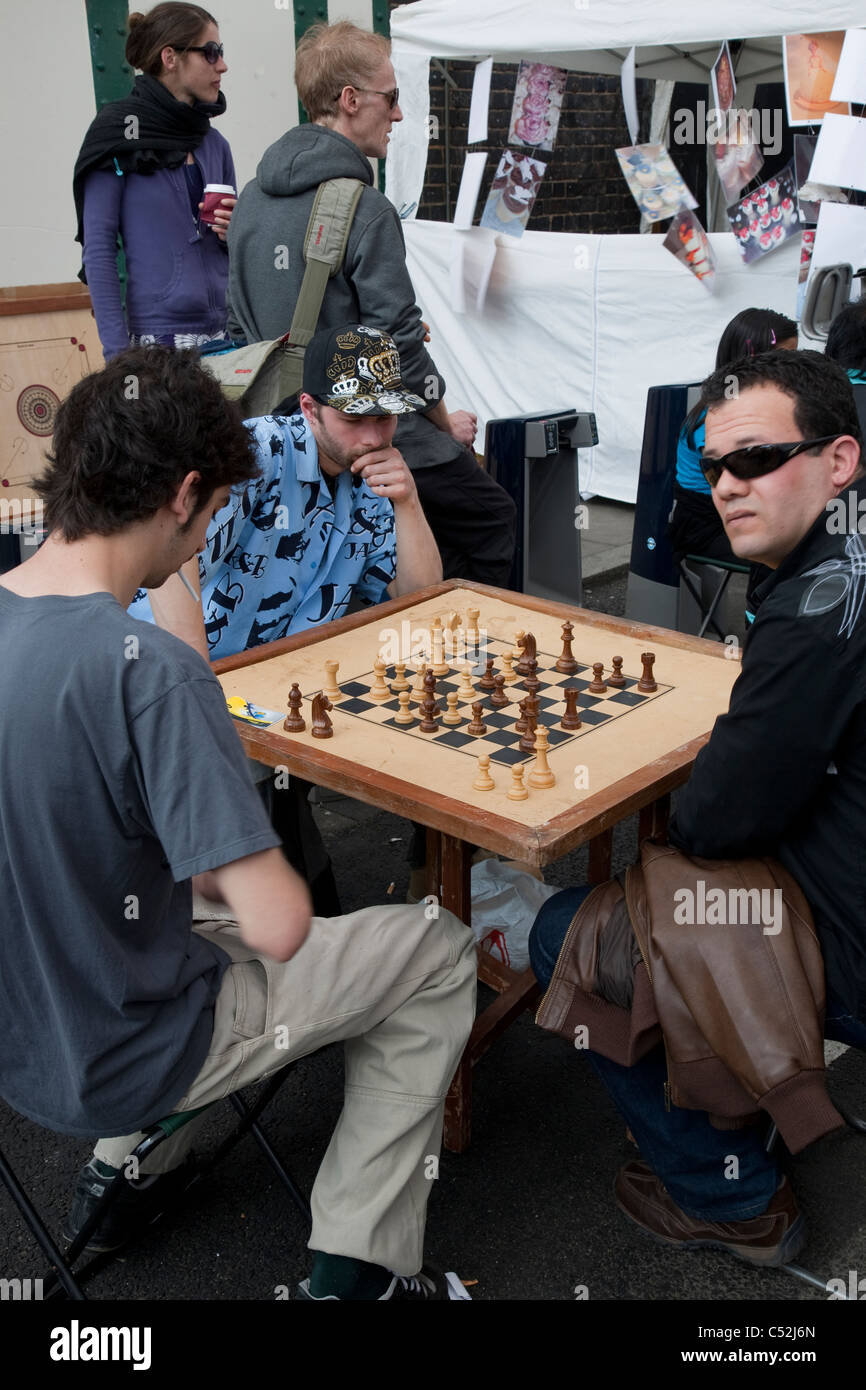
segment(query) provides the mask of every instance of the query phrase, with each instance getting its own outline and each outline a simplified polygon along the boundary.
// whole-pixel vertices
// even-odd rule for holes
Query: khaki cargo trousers
[[[180,1111],[205,1105],[268,1076],[286,1064],[340,1039],[345,1049],[345,1104],[317,1175],[311,1198],[313,1217],[311,1249],[354,1257],[411,1277],[421,1268],[426,1210],[441,1139],[445,1095],[474,1021],[476,953],[472,932],[444,908],[430,921],[423,905],[368,908],[336,918],[314,918],[307,941],[288,963],[277,963],[244,946],[235,922],[201,919],[209,909],[198,899],[194,929],[232,957],[216,1001],[211,1051],[188,1093],[173,1108]],[[142,1171],[165,1172],[180,1164],[203,1117],[198,1118],[162,1146]],[[142,1135],[99,1140],[95,1156],[119,1168]]]

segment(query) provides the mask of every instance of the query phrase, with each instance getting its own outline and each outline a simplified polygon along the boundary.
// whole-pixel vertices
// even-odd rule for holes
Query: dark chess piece
[[[530,632],[526,632],[520,640],[521,658],[514,666],[514,671],[522,676],[529,674],[529,662],[537,658],[537,648],[536,637]]]
[[[421,721],[419,725],[419,730],[426,733],[438,731],[437,718],[441,715],[441,710],[435,699],[436,675],[429,669],[424,678],[424,697],[421,703]]]
[[[505,675],[500,673],[494,676],[495,691],[490,697],[490,705],[495,708],[500,708],[506,706],[510,703],[509,697],[505,693]]]
[[[494,662],[494,658],[486,658],[486,667],[484,675],[478,681],[478,688],[487,691],[493,691],[495,688],[495,678],[493,672]]]
[[[312,706],[312,737],[323,739],[333,737],[333,727],[327,712],[333,709],[332,702],[320,691],[313,697]]]
[[[646,652],[641,655],[641,659],[643,667],[642,675],[637,686],[638,691],[645,693],[650,693],[656,691],[658,687],[653,674],[653,667],[655,659],[655,654],[651,652]]]
[[[287,732],[304,732],[306,728],[305,720],[301,714],[302,698],[298,683],[293,683],[288,697],[289,711],[283,726]]]
[[[535,695],[541,687],[541,682],[537,676],[537,660],[533,658],[527,661],[527,672],[523,680],[524,687],[530,695]]]
[[[527,706],[530,696],[518,702],[519,715],[514,726],[515,731],[522,734],[525,733],[527,725]]]
[[[487,731],[487,727],[483,722],[482,716],[483,712],[483,702],[478,701],[472,704],[473,718],[468,725],[465,732],[471,735],[478,736],[484,735]]]
[[[603,662],[596,662],[592,664],[593,678],[588,687],[588,693],[593,694],[602,694],[606,692],[607,686],[603,678]]]
[[[578,704],[578,689],[568,688],[564,692],[566,708],[561,720],[561,727],[565,730],[575,730],[581,727],[581,722]]]
[[[573,623],[566,621],[562,626],[563,651],[560,657],[555,664],[555,669],[564,674],[574,674],[578,668],[578,663],[572,653]]]
[[[527,727],[519,742],[519,746],[520,750],[530,753],[535,753],[535,739],[537,724],[537,717],[532,713],[528,711],[526,721]]]
[[[624,688],[626,685],[626,679],[622,672],[623,660],[622,656],[613,656],[612,660],[613,670],[612,674],[608,678],[608,685],[615,688]]]

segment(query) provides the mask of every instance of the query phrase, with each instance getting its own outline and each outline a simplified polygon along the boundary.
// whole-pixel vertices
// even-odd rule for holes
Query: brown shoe
[[[741,1221],[717,1223],[689,1216],[674,1203],[660,1180],[644,1161],[632,1161],[620,1170],[615,1183],[615,1197],[620,1210],[655,1239],[682,1249],[707,1248],[722,1249],[749,1263],[780,1267],[795,1258],[805,1242],[805,1222],[796,1205],[788,1179],[784,1177],[766,1212],[756,1217]]]

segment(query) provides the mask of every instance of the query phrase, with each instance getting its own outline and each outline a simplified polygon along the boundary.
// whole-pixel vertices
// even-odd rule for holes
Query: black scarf
[[[146,73],[136,77],[132,91],[128,97],[109,103],[97,114],[86,134],[74,168],[73,187],[77,218],[76,240],[83,244],[83,192],[86,175],[94,170],[119,167],[122,172],[149,175],[162,168],[174,168],[185,162],[187,154],[196,149],[208,132],[211,118],[221,115],[226,110],[226,99],[221,91],[217,103],[210,104],[197,101],[192,105],[176,99],[164,84]],[[130,128],[129,117],[137,119],[137,139],[126,138]]]

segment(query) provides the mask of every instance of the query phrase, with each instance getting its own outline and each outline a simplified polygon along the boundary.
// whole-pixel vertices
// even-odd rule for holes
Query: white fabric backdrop
[[[662,237],[633,235],[588,236],[527,231],[520,240],[498,235],[496,257],[484,310],[456,314],[451,307],[450,267],[455,254],[455,238],[485,236],[484,230],[456,231],[448,224],[418,221],[404,223],[409,265],[420,307],[431,328],[430,352],[447,381],[447,407],[477,410],[480,441],[487,420],[501,416],[573,408],[596,412],[600,443],[596,449],[580,453],[581,489],[626,502],[635,501],[647,387],[698,380],[713,368],[717,342],[726,323],[743,307],[770,307],[794,317],[800,237],[746,268],[730,233],[709,237],[718,261],[717,292],[712,296],[662,245]]]

